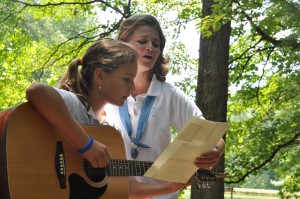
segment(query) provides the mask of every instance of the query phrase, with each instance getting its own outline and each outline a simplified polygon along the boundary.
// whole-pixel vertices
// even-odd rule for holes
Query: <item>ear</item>
[[[97,67],[94,72],[94,80],[97,86],[101,86],[103,82],[103,78],[104,72],[102,68],[98,67]]]

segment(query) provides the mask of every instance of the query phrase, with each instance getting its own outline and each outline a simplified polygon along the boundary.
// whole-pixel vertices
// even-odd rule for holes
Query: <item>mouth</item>
[[[151,60],[153,57],[150,55],[144,55],[143,57],[149,60]]]

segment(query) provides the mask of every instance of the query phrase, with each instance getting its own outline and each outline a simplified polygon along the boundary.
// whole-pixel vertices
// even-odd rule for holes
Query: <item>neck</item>
[[[135,90],[130,94],[134,97],[136,97],[138,95],[143,94],[147,92],[150,86],[151,82],[151,80],[149,80],[149,76],[148,72],[144,72],[142,73],[138,73],[135,78],[134,80],[135,84]]]
[[[103,112],[104,106],[106,105],[106,101],[104,100],[102,95],[100,95],[98,89],[100,88],[96,88],[97,90],[97,92],[91,92],[90,100],[91,102],[91,107],[94,113],[98,116],[102,114]]]
[[[96,113],[95,114],[97,117],[100,123],[102,123],[106,121],[106,113],[103,109],[101,110],[100,110]]]

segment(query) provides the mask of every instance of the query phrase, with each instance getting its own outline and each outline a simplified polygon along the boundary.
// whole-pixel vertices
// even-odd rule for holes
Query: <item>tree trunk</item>
[[[227,105],[228,85],[229,42],[231,30],[231,24],[227,23],[218,31],[214,33],[211,37],[207,38],[200,37],[199,64],[198,78],[196,98],[196,102],[206,119],[214,121],[226,122]],[[191,199],[224,199],[224,181],[219,179],[216,181],[207,183],[211,187],[208,188],[199,187],[196,181],[192,186]],[[211,15],[211,6],[214,2],[211,0],[203,0],[202,18]],[[224,172],[224,155],[219,164],[213,170],[219,172]]]

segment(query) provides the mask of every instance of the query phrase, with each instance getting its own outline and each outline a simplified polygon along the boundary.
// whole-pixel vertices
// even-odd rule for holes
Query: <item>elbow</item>
[[[35,83],[31,84],[28,88],[27,86],[26,93],[26,99],[30,102],[34,101],[36,99],[41,95],[43,95],[43,92],[45,92],[45,85],[41,83]]]

